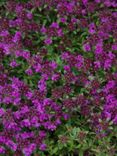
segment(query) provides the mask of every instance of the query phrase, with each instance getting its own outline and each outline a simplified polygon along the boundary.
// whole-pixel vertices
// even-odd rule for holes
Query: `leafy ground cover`
[[[0,156],[117,156],[117,4],[116,0],[0,0]]]

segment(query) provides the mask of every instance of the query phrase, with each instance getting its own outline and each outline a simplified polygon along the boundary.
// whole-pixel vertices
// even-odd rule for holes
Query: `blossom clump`
[[[44,153],[48,152],[47,138],[49,141],[52,133],[58,133],[58,129],[66,124],[71,119],[80,120],[84,120],[89,127],[88,128],[97,136],[103,133],[102,137],[108,135],[117,125],[117,41],[117,14],[115,10],[117,3],[115,0],[74,0],[70,1],[66,0],[33,0],[28,0],[27,2],[11,0],[0,5],[1,12],[0,19],[0,124],[0,154],[6,155],[10,152],[15,156],[21,155],[30,156],[37,151]],[[76,121],[72,121],[73,128]],[[81,121],[81,126],[85,124]]]

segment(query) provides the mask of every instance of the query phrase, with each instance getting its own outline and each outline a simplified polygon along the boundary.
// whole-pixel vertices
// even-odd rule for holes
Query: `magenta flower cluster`
[[[55,131],[62,122],[69,119],[72,114],[71,110],[78,109],[81,116],[85,117],[87,121],[96,133],[100,133],[103,131],[108,132],[110,121],[114,127],[117,125],[117,14],[114,10],[117,6],[116,0],[61,0],[30,0],[26,3],[9,0],[9,1],[5,3],[6,12],[1,14],[0,23],[0,154],[7,155],[10,150],[17,156],[21,155],[30,156],[35,150],[46,150],[45,140],[48,132]]]

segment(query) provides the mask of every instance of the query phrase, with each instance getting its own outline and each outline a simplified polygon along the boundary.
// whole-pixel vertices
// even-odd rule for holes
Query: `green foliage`
[[[67,123],[63,126],[65,127],[60,126],[57,131],[53,132],[53,133],[46,142],[48,146],[47,153],[51,156],[59,156],[57,155],[64,156],[86,156],[84,155],[88,152],[89,155],[92,156],[111,156],[109,155],[115,156],[116,140],[117,138],[114,139],[114,138],[112,137],[116,135],[113,133],[108,135],[108,137],[100,137],[94,133],[89,129],[87,129],[87,125],[83,126],[82,127],[79,123],[78,124],[79,120],[77,120],[77,128],[69,124],[71,123]],[[117,135],[115,136],[117,137]]]

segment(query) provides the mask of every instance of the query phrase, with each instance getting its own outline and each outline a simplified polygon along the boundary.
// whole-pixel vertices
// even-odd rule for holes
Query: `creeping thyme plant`
[[[0,156],[117,156],[117,1],[115,0],[0,0]]]

